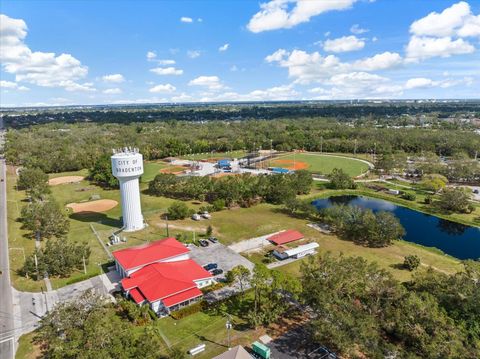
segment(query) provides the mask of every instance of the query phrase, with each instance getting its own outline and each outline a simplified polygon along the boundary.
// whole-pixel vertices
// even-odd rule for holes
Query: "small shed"
[[[222,169],[227,169],[231,168],[231,165],[230,160],[226,159],[222,159],[217,162],[217,166]]]
[[[277,245],[282,245],[291,242],[303,239],[304,235],[300,232],[296,230],[290,229],[291,230],[286,230],[273,235],[267,238],[270,242],[272,242]]]

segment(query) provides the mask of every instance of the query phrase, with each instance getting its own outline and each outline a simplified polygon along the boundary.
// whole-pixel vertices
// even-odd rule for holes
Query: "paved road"
[[[14,316],[12,300],[12,290],[10,280],[9,256],[7,233],[6,182],[6,165],[4,159],[0,157],[0,272],[1,270],[0,279],[0,359],[10,359],[14,358],[15,351],[14,320]],[[3,132],[3,120],[0,116],[0,131]],[[0,133],[0,142],[3,138],[3,134]],[[0,146],[2,148],[3,142]]]

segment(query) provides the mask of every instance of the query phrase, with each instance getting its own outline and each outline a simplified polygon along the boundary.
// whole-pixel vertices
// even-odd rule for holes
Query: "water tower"
[[[140,230],[145,227],[141,208],[139,182],[139,178],[143,173],[143,156],[139,153],[137,148],[126,147],[119,150],[114,150],[111,158],[113,175],[119,180],[121,197],[123,228],[124,231],[129,232]]]

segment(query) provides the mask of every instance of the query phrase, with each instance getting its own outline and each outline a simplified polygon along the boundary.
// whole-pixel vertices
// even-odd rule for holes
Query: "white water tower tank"
[[[120,150],[114,150],[114,153],[111,157],[113,175],[119,180],[121,197],[123,230],[129,232],[140,230],[144,228],[144,221],[141,209],[139,178],[143,173],[143,157],[136,148],[124,148]]]

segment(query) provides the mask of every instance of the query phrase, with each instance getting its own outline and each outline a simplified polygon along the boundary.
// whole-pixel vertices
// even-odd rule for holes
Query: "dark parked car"
[[[211,271],[212,275],[216,276],[222,274],[223,272],[223,270],[221,269],[214,269]]]
[[[210,263],[202,267],[206,270],[209,271],[216,269],[219,266],[215,263]]]
[[[209,245],[208,241],[204,240],[200,240],[199,242],[200,246],[205,247],[209,246]]]
[[[218,241],[219,240],[215,237],[209,237],[208,239],[213,243],[217,243]]]

